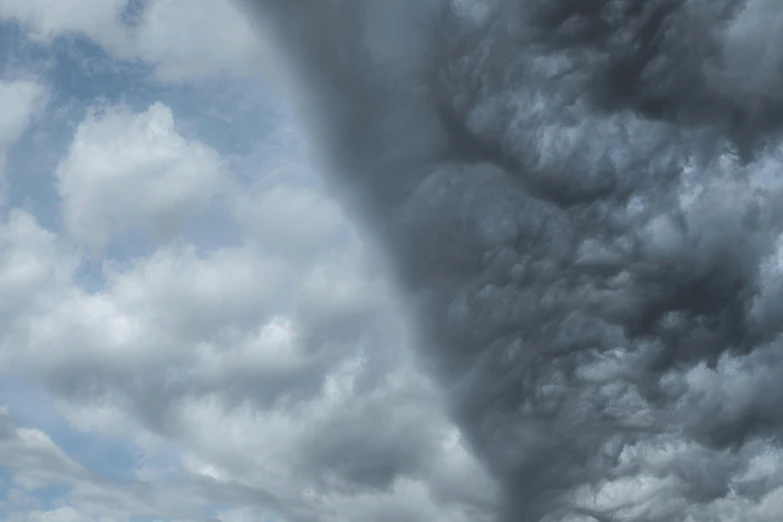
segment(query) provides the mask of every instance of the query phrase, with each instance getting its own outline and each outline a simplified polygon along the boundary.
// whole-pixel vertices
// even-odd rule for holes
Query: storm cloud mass
[[[500,521],[774,521],[783,510],[783,454],[779,439],[783,425],[783,305],[783,204],[783,45],[783,4],[775,0],[245,0],[241,3],[278,45],[321,151],[331,180],[356,218],[387,254],[418,330],[420,360],[437,379],[460,428],[503,492]]]

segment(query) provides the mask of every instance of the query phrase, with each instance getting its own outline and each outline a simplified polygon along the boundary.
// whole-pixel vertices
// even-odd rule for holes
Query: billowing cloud
[[[172,245],[127,267],[106,266],[106,289],[92,293],[78,287],[71,271],[47,275],[42,268],[25,288],[46,301],[39,308],[27,303],[11,317],[4,332],[3,367],[49,390],[61,402],[58,411],[77,430],[133,445],[150,457],[139,462],[135,473],[138,484],[116,484],[117,493],[131,491],[139,505],[125,512],[171,514],[182,513],[185,494],[196,495],[201,505],[240,505],[260,517],[263,512],[291,520],[363,520],[366,516],[390,520],[403,514],[410,520],[476,520],[492,502],[493,486],[461,443],[459,435],[442,413],[442,406],[430,383],[411,366],[400,321],[380,280],[350,257],[298,264],[295,272],[247,246],[199,256],[191,247]],[[162,454],[155,440],[172,442],[186,484],[165,494],[172,502],[150,495],[147,489],[171,473],[155,462]],[[29,250],[24,244],[33,233],[40,235],[39,262],[59,267],[63,256],[53,236],[38,228],[29,216],[19,216],[30,230],[10,237],[8,251]],[[24,473],[42,473],[40,465],[21,462],[14,480],[24,480]],[[78,509],[82,483],[67,482],[73,486],[71,509]],[[104,500],[91,507],[93,514],[108,508]],[[63,475],[51,480],[62,484]]]
[[[63,217],[62,229],[13,201],[0,222],[0,402],[11,406],[0,415],[0,479],[9,491],[0,508],[0,517],[17,522],[45,520],[130,521],[145,517],[165,521],[216,520],[352,521],[377,520],[488,521],[496,493],[493,483],[465,446],[462,435],[447,418],[438,392],[415,365],[401,312],[377,258],[318,181],[301,139],[265,138],[264,161],[248,173],[235,170],[251,161],[235,161],[200,140],[194,124],[185,138],[168,107],[158,102],[140,111],[124,105],[100,104],[75,123],[51,175],[61,206],[50,210]],[[177,233],[176,224],[205,218],[205,209],[216,194],[222,203],[210,209],[228,238],[204,243]],[[158,239],[154,247],[135,248],[133,231],[143,229]],[[84,256],[82,247],[122,243],[120,254],[109,248],[104,256]]]
[[[64,218],[68,232],[77,240],[95,246],[104,246],[109,238],[138,227],[172,233],[186,220],[205,208],[217,194],[225,177],[221,159],[215,151],[200,142],[183,137],[176,129],[173,112],[162,103],[155,103],[142,113],[133,113],[129,108],[112,106],[92,111],[78,127],[66,158],[57,166],[58,189],[63,200]]]
[[[453,416],[504,492],[501,521],[643,521],[772,520],[781,498],[778,434],[783,424],[773,405],[779,400],[781,327],[777,317],[779,261],[783,113],[780,47],[772,45],[783,13],[781,4],[769,1],[576,1],[434,0],[423,2],[245,0],[266,32],[273,32],[299,86],[298,95],[335,186],[343,191],[345,202],[384,245],[418,320],[422,357],[447,394]]]

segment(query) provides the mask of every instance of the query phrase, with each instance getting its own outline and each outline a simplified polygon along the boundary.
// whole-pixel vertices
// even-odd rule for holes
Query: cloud
[[[79,263],[79,259],[66,248],[56,235],[42,228],[31,214],[20,210],[12,210],[5,218],[0,226],[0,288],[6,297],[0,304],[0,318],[6,331],[10,331],[14,324],[22,324],[29,319],[29,314],[35,314],[57,302],[68,294],[72,276]],[[10,356],[13,346],[4,339],[2,352],[4,356]]]
[[[289,520],[363,520],[370,512],[386,518],[406,513],[418,521],[444,509],[458,518],[475,503],[491,503],[492,485],[461,445],[454,443],[453,429],[439,412],[441,408],[433,389],[412,367],[401,347],[400,326],[383,298],[344,295],[366,287],[356,284],[342,289],[336,304],[315,307],[318,313],[297,310],[314,308],[313,300],[330,299],[340,282],[301,293],[302,299],[284,316],[270,304],[269,283],[284,284],[283,272],[269,273],[269,263],[227,251],[215,255],[239,263],[228,269],[218,258],[199,259],[186,251],[165,250],[133,267],[111,275],[106,291],[90,295],[76,288],[59,303],[28,318],[7,355],[6,366],[45,386],[65,401],[59,410],[74,427],[111,438],[130,438],[142,448],[151,448],[142,435],[147,432],[180,445],[179,466],[203,503],[251,505]],[[234,273],[242,284],[234,287],[222,276],[218,287],[180,286],[177,281],[210,282],[210,276],[197,270]],[[438,502],[440,491],[450,491],[456,484],[477,498],[444,498],[443,506]],[[167,474],[151,460],[152,467],[138,472],[147,481]],[[286,282],[308,288],[313,281],[291,277]],[[419,500],[411,506],[408,492],[416,490]],[[352,303],[358,299],[364,309],[358,314]]]
[[[0,85],[0,112],[4,115],[0,123],[0,202],[4,202],[5,181],[3,178],[7,154],[10,148],[22,135],[32,122],[33,118],[41,112],[45,105],[47,92],[44,86],[32,80],[1,80]]]
[[[85,1],[71,0],[60,1],[56,0],[1,0],[0,5],[0,18],[15,20],[27,28],[30,37],[39,41],[46,42],[65,34],[86,34],[100,42],[116,46],[125,45],[126,34],[118,30],[121,16],[128,0],[89,0]]]
[[[14,483],[25,490],[34,490],[64,479],[77,480],[86,476],[86,471],[83,467],[63,453],[46,434],[34,429],[19,429],[15,428],[6,410],[2,415],[3,431],[2,445],[0,445],[0,452],[3,456],[4,466],[15,471]],[[29,465],[29,461],[34,461],[36,465]]]
[[[230,2],[212,2],[205,0],[150,0],[136,4],[127,0],[92,0],[83,2],[72,0],[1,0],[0,5],[0,19],[11,20],[21,25],[30,39],[44,45],[53,43],[57,38],[70,37],[87,38],[104,48],[109,53],[123,61],[141,60],[152,67],[156,78],[163,82],[182,82],[206,79],[222,74],[245,76],[255,72],[264,58],[263,48],[251,26],[237,11]]]
[[[778,453],[781,418],[769,405],[780,396],[778,355],[782,331],[772,309],[780,295],[769,274],[778,274],[782,192],[775,176],[782,162],[781,51],[768,45],[783,13],[780,4],[758,0],[717,2],[671,1],[632,2],[398,1],[292,2],[247,0],[239,3],[256,11],[260,29],[274,34],[298,87],[298,103],[322,152],[321,164],[363,225],[382,243],[417,324],[421,357],[446,394],[450,411],[471,446],[503,490],[502,521],[575,520],[766,520],[781,491],[777,481],[747,479],[750,463]]]
[[[154,65],[157,77],[163,81],[172,82],[206,78],[212,75],[226,73],[241,75],[251,74],[263,63],[264,57],[263,49],[253,28],[237,11],[231,2],[212,2],[208,0],[156,0],[146,5],[137,24],[135,33],[135,50],[140,58]]]
[[[47,511],[34,511],[27,514],[24,519],[27,522],[76,522],[84,520],[83,516],[74,509],[70,507],[65,507]],[[19,521],[24,520],[20,517],[15,517],[11,520]]]
[[[176,131],[172,110],[160,103],[155,103],[142,113],[133,113],[129,108],[112,106],[92,111],[78,126],[68,154],[57,167],[58,190],[63,200],[63,209],[66,228],[75,240],[96,247],[104,247],[110,238],[135,228],[145,228],[171,234],[186,220],[205,208],[219,191],[225,172],[219,156],[214,150],[196,140],[185,138]]]
[[[397,305],[373,255],[331,201],[304,179],[315,173],[297,166],[295,180],[269,172],[250,184],[235,176],[226,197],[245,206],[233,215],[242,233],[238,243],[203,249],[182,239],[161,243],[151,254],[98,261],[103,283],[97,288],[85,288],[79,273],[92,262],[81,256],[78,242],[117,235],[123,228],[107,228],[105,216],[129,216],[127,223],[153,223],[157,215],[146,208],[151,189],[123,177],[149,182],[190,170],[179,167],[179,161],[194,162],[203,152],[200,144],[185,139],[156,122],[170,113],[161,105],[139,114],[117,106],[90,115],[76,128],[74,141],[58,169],[59,180],[69,180],[75,199],[63,198],[64,210],[77,209],[86,228],[68,227],[62,235],[46,229],[28,212],[14,209],[0,228],[0,291],[11,298],[4,310],[0,360],[5,371],[47,391],[69,430],[132,451],[130,479],[102,487],[93,470],[60,449],[61,458],[84,470],[83,482],[56,475],[49,483],[70,485],[55,508],[15,505],[11,514],[20,520],[73,516],[125,520],[134,513],[188,520],[214,505],[212,518],[276,516],[286,521],[392,519],[404,515],[411,520],[482,520],[495,498],[493,484],[460,441],[429,381],[416,370]],[[46,474],[44,464],[27,462],[18,473]],[[107,174],[94,166],[106,168],[121,190],[99,177]],[[182,183],[192,183],[192,176],[181,176]]]
[[[131,488],[125,489],[96,473],[68,455],[45,433],[36,429],[15,426],[7,408],[0,408],[0,454],[4,468],[10,472],[11,482],[8,489],[8,505],[12,510],[7,519],[22,522],[60,520],[126,520],[131,514],[145,514],[151,511],[150,506],[141,501]],[[55,486],[65,486],[68,491],[72,505],[58,507],[51,509],[40,509],[41,500],[37,495]]]
[[[0,148],[5,152],[22,134],[30,125],[32,117],[43,108],[46,91],[42,85],[31,80],[0,81],[0,103],[4,116],[0,129]]]
[[[290,184],[278,184],[271,186],[261,186],[238,194],[233,206],[233,210],[246,235],[260,246],[271,251],[286,253],[294,259],[304,259],[315,250],[323,250],[329,247],[328,243],[345,224],[345,219],[336,203],[313,187]]]
[[[27,50],[45,61],[58,57],[64,38],[78,47],[86,37],[109,52],[91,56],[116,86],[129,81],[118,61],[143,60],[166,85],[151,83],[120,95],[126,105],[97,102],[69,128],[62,117],[79,111],[66,97],[89,80],[91,92],[101,92],[102,83],[63,59],[45,85],[56,103],[39,112],[44,139],[35,138],[36,153],[59,158],[44,178],[55,188],[49,196],[44,182],[24,192],[29,201],[11,200],[0,222],[0,403],[11,407],[0,416],[0,475],[11,487],[0,508],[0,518],[21,522],[44,520],[130,521],[149,518],[168,522],[210,520],[354,521],[377,520],[490,520],[498,496],[494,482],[472,455],[470,444],[449,419],[440,394],[412,356],[404,312],[376,251],[366,243],[320,179],[306,140],[290,117],[240,128],[247,149],[215,146],[231,140],[192,107],[210,107],[210,94],[197,79],[243,88],[242,75],[255,75],[259,53],[251,27],[229,3],[149,1],[140,9],[131,3],[59,5],[0,2],[0,18],[20,23]],[[221,105],[240,113],[260,99],[221,100]],[[179,232],[186,221],[192,228],[213,227],[214,235]],[[15,161],[13,183],[29,173]],[[194,104],[176,103],[181,94]]]

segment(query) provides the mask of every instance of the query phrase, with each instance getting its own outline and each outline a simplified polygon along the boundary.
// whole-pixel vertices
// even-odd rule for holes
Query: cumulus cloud
[[[225,174],[219,155],[212,149],[196,140],[185,138],[177,131],[172,110],[160,103],[155,103],[144,112],[135,113],[126,107],[111,106],[92,111],[78,126],[68,154],[57,167],[58,190],[63,200],[64,219],[67,229],[74,239],[96,247],[103,247],[110,237],[139,227],[171,234],[186,220],[205,208],[219,191]]]
[[[51,39],[64,34],[88,34],[100,41],[116,45],[123,45],[125,35],[117,30],[121,14],[127,4],[127,0],[89,0],[85,1],[73,0],[60,1],[56,0],[1,0],[0,5],[0,18],[15,20],[24,25],[33,39],[44,42],[51,41]]]
[[[779,47],[771,47],[783,10],[771,1],[576,1],[432,0],[427,2],[246,0],[241,2],[276,39],[299,86],[299,101],[323,152],[324,164],[345,202],[384,245],[418,320],[422,358],[443,387],[454,418],[503,491],[501,521],[674,520],[770,520],[783,490],[775,479],[781,419],[772,406],[779,396],[780,325],[774,310],[778,301],[779,253],[783,114]],[[750,478],[761,460],[769,466],[758,480]]]
[[[13,208],[0,224],[0,373],[0,400],[12,403],[11,416],[1,417],[0,433],[32,433],[77,472],[53,474],[43,459],[9,459],[10,480],[25,484],[40,475],[50,478],[29,490],[19,487],[18,502],[0,507],[10,520],[132,520],[134,516],[155,516],[162,520],[256,520],[271,516],[284,521],[445,520],[487,520],[496,496],[494,485],[445,414],[438,392],[414,365],[398,305],[373,253],[318,184],[298,138],[250,176],[223,169],[227,159],[200,142],[179,135],[169,108],[158,103],[139,113],[124,106],[106,106],[93,110],[75,129],[73,140],[54,174],[62,197],[65,230],[46,229],[31,212]],[[224,218],[240,232],[234,240],[207,248],[178,237],[160,243],[151,254],[85,259],[79,247],[114,240],[130,227],[159,228],[173,215],[194,215],[220,186],[231,209]],[[55,435],[64,429],[52,421],[58,419],[72,431],[65,439],[88,436],[97,449],[106,444],[130,452],[123,478],[110,478],[95,470],[96,460],[58,446]],[[30,404],[8,391],[10,375],[46,392],[53,411],[38,414],[54,424],[21,429],[13,416],[23,417]],[[99,284],[85,285],[85,270],[98,271]],[[66,488],[53,502],[41,501],[52,488]]]
[[[0,288],[5,297],[0,304],[0,318],[6,331],[10,330],[13,323],[26,320],[25,314],[40,311],[67,295],[70,282],[79,261],[63,244],[56,235],[40,227],[34,216],[25,211],[14,210],[4,217],[0,228]],[[13,344],[3,341],[3,355],[10,355]]]

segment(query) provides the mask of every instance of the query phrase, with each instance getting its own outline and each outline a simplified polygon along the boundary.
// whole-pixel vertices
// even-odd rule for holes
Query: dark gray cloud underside
[[[783,4],[774,1],[624,0],[399,0],[246,0],[242,3],[271,29],[292,72],[316,142],[323,150],[330,178],[351,208],[387,253],[418,322],[422,359],[441,383],[456,420],[505,493],[502,521],[574,520],[699,521],[728,519],[773,520],[762,503],[780,487],[779,479],[748,479],[752,463],[775,452],[783,419],[776,406],[783,397],[779,255],[783,105],[783,47],[774,43],[783,26]]]

